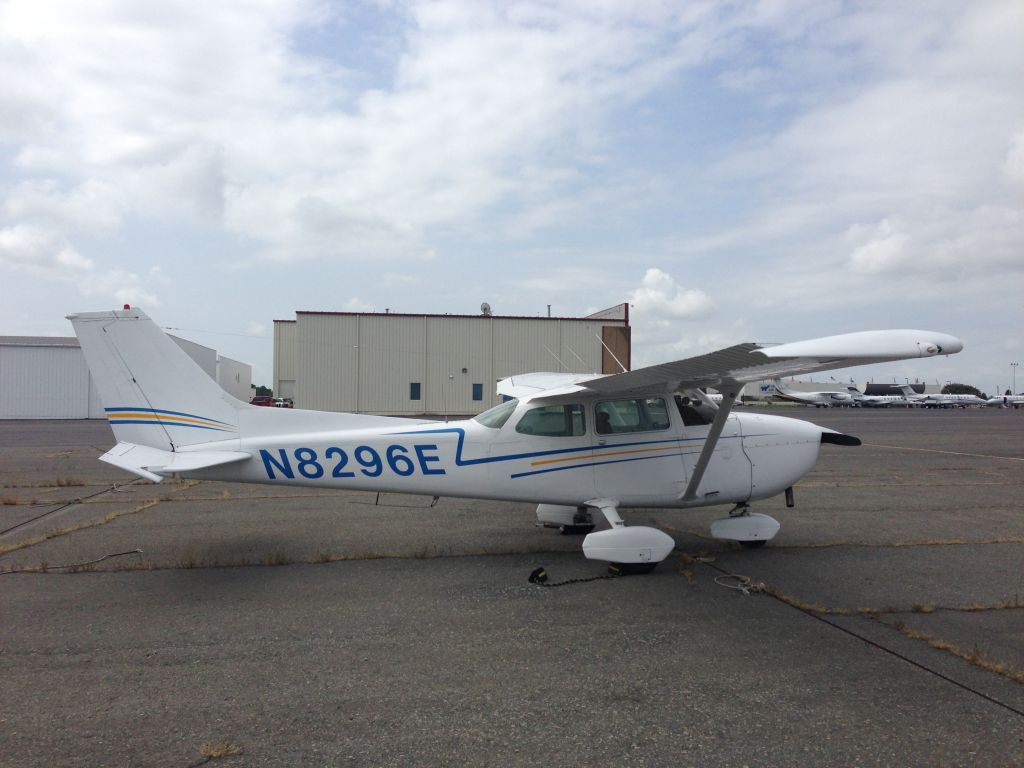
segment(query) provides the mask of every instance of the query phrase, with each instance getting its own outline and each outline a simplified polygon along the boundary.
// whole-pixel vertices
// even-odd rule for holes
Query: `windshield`
[[[511,399],[492,408],[474,417],[474,420],[483,425],[490,428],[499,429],[503,426],[514,411],[519,401],[515,399]]]

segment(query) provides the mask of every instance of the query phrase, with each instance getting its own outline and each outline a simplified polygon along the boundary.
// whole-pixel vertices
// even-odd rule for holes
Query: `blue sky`
[[[474,313],[485,300],[500,314],[573,316],[628,300],[633,306],[635,364],[690,356],[739,341],[784,341],[882,327],[928,328],[960,335],[969,345],[958,357],[848,372],[857,377],[964,381],[989,391],[1009,386],[1011,362],[1024,358],[1024,51],[1024,5],[1018,2],[502,2],[317,2],[313,0],[226,0],[215,5],[178,2],[5,0],[0,3],[0,267],[5,285],[0,334],[67,334],[66,313],[133,304],[182,335],[252,364],[259,383],[271,380],[272,319],[292,318],[296,309]]]

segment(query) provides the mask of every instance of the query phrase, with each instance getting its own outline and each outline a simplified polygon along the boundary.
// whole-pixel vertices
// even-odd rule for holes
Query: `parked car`
[[[273,398],[273,406],[281,408],[293,408],[293,403],[290,399],[280,398]]]
[[[275,403],[274,398],[270,396],[258,396],[253,397],[250,401],[250,404],[258,406],[270,407],[274,407]]]

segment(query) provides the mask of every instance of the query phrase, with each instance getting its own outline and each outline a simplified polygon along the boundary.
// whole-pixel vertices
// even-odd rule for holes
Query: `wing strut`
[[[682,501],[691,501],[696,498],[696,494],[704,473],[719,439],[742,385],[733,385],[727,388],[719,388],[723,395],[722,401],[718,406],[718,410],[712,423],[704,445],[686,489],[680,497]]]

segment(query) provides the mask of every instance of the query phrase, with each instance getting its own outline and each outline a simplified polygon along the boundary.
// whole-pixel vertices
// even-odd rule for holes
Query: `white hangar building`
[[[104,418],[105,414],[76,337],[46,337],[0,336],[0,419],[67,419]],[[216,350],[182,339],[170,336],[186,353],[231,395],[247,403],[251,396],[251,365],[218,355]]]
[[[586,317],[528,317],[494,316],[485,304],[480,315],[457,315],[296,311],[296,320],[274,320],[274,396],[292,399],[296,408],[405,416],[475,414],[498,404],[495,382],[511,375],[534,372],[614,373],[631,366],[631,344],[628,304],[621,304]]]

